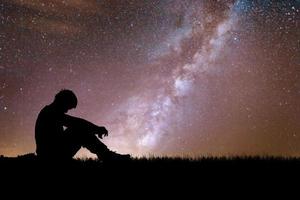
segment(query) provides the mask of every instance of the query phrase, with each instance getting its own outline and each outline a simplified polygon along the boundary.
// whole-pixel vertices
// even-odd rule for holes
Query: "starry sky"
[[[84,118],[96,124],[105,126],[109,131],[109,136],[102,140],[110,148],[121,153],[130,153],[135,156],[161,155],[176,156],[200,156],[261,155],[300,156],[300,0],[266,0],[262,1],[242,0],[71,0],[0,0],[0,154],[12,156],[35,151],[34,126],[39,111],[46,105],[52,103],[55,93],[64,88],[71,89],[76,93],[79,103],[75,110],[71,110],[68,114]],[[83,149],[76,155],[80,157],[93,156]]]

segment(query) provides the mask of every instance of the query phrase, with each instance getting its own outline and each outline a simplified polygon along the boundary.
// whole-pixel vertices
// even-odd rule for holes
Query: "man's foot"
[[[127,161],[131,160],[131,156],[128,154],[119,154],[115,152],[109,150],[109,151],[106,152],[101,155],[101,159],[105,162],[118,162]]]

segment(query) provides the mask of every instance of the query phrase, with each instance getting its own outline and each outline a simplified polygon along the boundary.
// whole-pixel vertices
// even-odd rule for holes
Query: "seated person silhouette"
[[[54,101],[49,105],[45,106],[40,112],[36,121],[35,129],[36,151],[37,156],[44,159],[57,159],[68,160],[73,158],[73,157],[81,147],[85,147],[91,152],[97,155],[99,159],[104,161],[129,160],[131,156],[127,154],[125,155],[118,154],[108,149],[109,148],[98,139],[108,135],[108,132],[105,127],[98,126],[90,122],[83,119],[67,115],[67,111],[77,106],[77,96],[70,90],[65,89],[56,94]]]

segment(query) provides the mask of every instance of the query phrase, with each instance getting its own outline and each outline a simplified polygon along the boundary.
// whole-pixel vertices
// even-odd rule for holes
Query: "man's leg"
[[[81,147],[85,147],[86,148],[93,153],[97,154],[97,156],[109,151],[106,145],[101,142],[95,135],[87,132],[83,132],[85,131],[73,128],[69,128],[64,131],[64,135],[65,151],[67,155],[73,157],[78,151]]]

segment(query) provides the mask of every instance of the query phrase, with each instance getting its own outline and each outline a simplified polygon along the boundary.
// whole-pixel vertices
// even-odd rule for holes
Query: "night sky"
[[[55,94],[63,88],[72,89],[76,94],[79,101],[77,108],[68,113],[106,127],[109,131],[109,136],[102,141],[111,149],[121,153],[130,153],[134,156],[163,155],[199,156],[206,155],[222,156],[235,155],[269,155],[300,156],[300,0],[262,1],[240,0],[160,0],[0,0],[0,154],[11,156],[28,153],[35,151],[34,126],[39,111],[46,105],[52,102]],[[81,150],[77,156],[93,156],[85,150]]]

